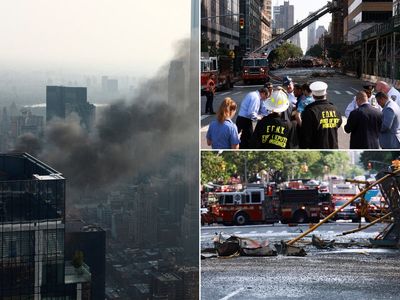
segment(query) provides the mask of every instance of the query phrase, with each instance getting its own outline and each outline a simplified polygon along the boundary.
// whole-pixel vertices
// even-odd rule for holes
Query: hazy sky
[[[302,20],[308,16],[310,12],[313,12],[323,7],[328,1],[314,0],[289,0],[289,4],[294,6],[294,13],[295,23]],[[321,18],[317,22],[317,29],[319,25],[324,25],[325,29],[329,30],[328,29],[329,24],[331,20],[331,14],[327,14]],[[303,29],[303,30],[300,34],[301,42],[301,46],[305,52],[307,45],[307,29]],[[272,0],[272,6],[284,5],[284,0]]]
[[[190,35],[190,0],[151,1],[141,0],[0,0],[0,18],[1,22],[0,33],[0,68],[23,68],[27,70],[59,69],[77,71],[88,71],[129,74],[135,76],[143,74],[149,75],[156,71],[158,67],[172,57],[175,42]]]

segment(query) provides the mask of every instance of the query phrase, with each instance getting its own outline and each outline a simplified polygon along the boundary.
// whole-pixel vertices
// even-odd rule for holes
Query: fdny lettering
[[[286,148],[287,140],[287,138],[279,135],[274,134],[272,135],[262,135],[262,142],[270,144],[275,145],[282,148]]]
[[[268,125],[270,126],[267,126],[267,128],[266,132],[269,133],[273,133],[282,134],[283,136],[285,129],[285,127],[272,125]]]
[[[322,111],[321,114],[320,125],[322,125],[322,128],[325,129],[333,128],[337,128],[337,124],[338,124],[340,120],[337,116],[336,111]]]

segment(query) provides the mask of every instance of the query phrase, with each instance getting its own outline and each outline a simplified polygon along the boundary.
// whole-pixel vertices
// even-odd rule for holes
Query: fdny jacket
[[[254,131],[251,141],[251,148],[258,149],[285,149],[298,148],[298,142],[296,130],[297,124],[295,121],[287,121],[282,119],[281,114],[273,113],[269,115],[264,117],[258,122]]]
[[[326,100],[318,100],[305,107],[305,108],[301,116],[302,118],[302,124],[300,132],[300,139],[299,143],[301,148],[320,149],[338,149],[338,128],[340,128],[342,121],[341,115],[334,105]]]

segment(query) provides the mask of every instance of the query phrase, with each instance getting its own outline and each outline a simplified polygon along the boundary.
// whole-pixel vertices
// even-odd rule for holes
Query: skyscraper
[[[74,112],[80,119],[80,123],[88,130],[90,130],[93,124],[95,116],[95,106],[87,101],[87,91],[86,87],[75,87],[53,86],[46,86],[46,118],[47,122],[56,117],[61,119],[65,119]]]
[[[311,48],[312,46],[316,44],[316,22],[313,22],[308,26],[307,33],[308,34],[307,39],[307,50]]]
[[[287,30],[294,25],[294,5],[290,5],[289,1],[284,1],[284,4],[279,6],[274,6],[273,9],[273,27],[276,33],[277,32],[282,32],[286,30]],[[300,47],[300,37],[298,33],[291,38],[290,39],[291,42],[299,47]]]
[[[272,21],[271,4],[271,0],[262,0],[261,7],[261,45],[263,45],[267,43],[271,40],[272,36]]]
[[[90,295],[89,285],[91,276],[87,268],[82,264],[78,273],[74,273],[74,268],[71,263],[65,261],[64,252],[65,212],[65,180],[60,173],[31,156],[27,154],[0,154],[0,262],[0,299],[67,299],[67,295],[76,297],[78,295],[83,299],[89,299]]]

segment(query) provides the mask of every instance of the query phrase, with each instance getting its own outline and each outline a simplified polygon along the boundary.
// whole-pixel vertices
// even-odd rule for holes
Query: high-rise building
[[[320,25],[316,30],[316,42],[318,42],[321,37],[325,34],[327,33],[327,31],[323,25]]]
[[[271,1],[273,0],[262,0],[261,5],[262,5],[261,10],[261,45],[263,45],[267,43],[271,40],[272,36],[272,15],[271,11],[272,7],[271,6]]]
[[[294,5],[290,5],[289,1],[284,1],[284,4],[279,6],[274,6],[273,9],[273,28],[274,28],[276,32],[283,32],[287,30],[294,25]],[[292,38],[288,39],[294,44],[300,47],[300,35],[296,34]]]
[[[81,125],[88,130],[90,130],[93,124],[95,116],[95,106],[87,101],[87,91],[86,87],[75,87],[53,86],[46,86],[46,118],[47,122],[54,118],[66,119],[74,112],[80,119]]]
[[[261,13],[262,9],[262,0],[240,0],[240,8],[239,9],[241,17],[244,19],[244,28],[240,30],[240,49],[242,53],[248,52],[252,51],[261,46],[261,31],[262,17]]]
[[[74,299],[78,298],[90,300],[90,279],[91,275],[87,266],[81,261],[74,267],[65,259],[64,248],[65,220],[65,180],[60,173],[31,156],[27,154],[0,154],[0,227],[0,295],[0,299]]]
[[[202,39],[208,39],[209,42],[214,43],[216,47],[224,47],[231,50],[235,50],[239,45],[239,0],[201,0],[201,27]]]
[[[273,9],[273,17],[274,19],[273,24],[273,28],[277,29],[279,28],[283,28],[286,30],[293,26],[294,24],[294,6],[289,4],[289,1],[284,1],[284,4],[279,6],[274,6]]]
[[[333,44],[342,44],[344,41],[344,20],[347,15],[347,0],[337,0],[336,2],[340,10],[337,10],[332,13],[331,31],[332,43]]]
[[[311,48],[312,46],[316,44],[316,22],[312,22],[308,27],[308,32],[307,30],[308,35],[307,42],[307,50]]]
[[[393,0],[370,1],[360,0],[348,0],[348,14],[344,20],[344,38],[349,42],[355,42],[361,40],[362,36],[362,32],[376,24],[383,23],[390,19],[393,14]]]

